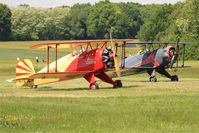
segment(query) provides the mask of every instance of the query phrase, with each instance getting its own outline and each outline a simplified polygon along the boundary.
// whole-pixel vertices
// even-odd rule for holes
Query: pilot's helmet
[[[104,49],[103,52],[104,55],[108,55],[109,52],[108,49]]]
[[[74,50],[72,54],[72,56],[74,56],[78,54],[76,50]]]
[[[139,50],[138,54],[140,54],[140,55],[144,53],[144,51],[143,50]]]
[[[148,47],[146,50],[147,53],[151,51],[150,50]]]
[[[113,51],[111,47],[109,47],[106,49],[110,52],[114,52]]]

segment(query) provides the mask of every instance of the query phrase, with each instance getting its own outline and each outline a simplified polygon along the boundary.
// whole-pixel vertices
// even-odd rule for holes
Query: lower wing
[[[91,73],[91,71],[83,71],[79,72],[56,72],[42,73],[38,73],[34,74],[29,77],[31,79],[35,79],[50,78],[74,78],[83,76],[89,73]]]

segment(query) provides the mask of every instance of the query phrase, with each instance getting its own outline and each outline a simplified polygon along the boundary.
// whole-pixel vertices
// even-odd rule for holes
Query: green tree
[[[199,60],[199,1],[197,0],[187,0],[183,2],[180,2],[174,5],[174,10],[171,15],[171,21],[170,25],[166,31],[166,35],[162,38],[165,40],[173,41],[177,39],[175,38],[180,35],[180,41],[191,42],[191,44],[189,45],[187,45],[186,54],[186,59],[195,59]]]
[[[34,8],[27,6],[19,6],[21,7],[13,8],[12,11],[13,15],[12,20],[12,27],[13,37],[17,40],[48,40],[65,39],[64,31],[65,27],[64,22],[65,16],[67,16],[69,12],[69,8],[65,7],[53,8],[46,9],[40,8]]]
[[[87,32],[87,19],[91,9],[91,5],[89,4],[76,4],[72,6],[70,10],[69,20],[70,26],[70,30],[69,32],[71,36],[71,39],[88,39]],[[67,20],[66,18],[67,22],[65,23],[68,23],[68,18]]]
[[[109,38],[109,32],[112,26],[113,27],[114,27],[116,22],[117,16],[121,14],[121,10],[116,8],[116,6],[112,4],[108,1],[101,1],[93,6],[91,12],[88,17],[88,36],[91,38],[103,39],[104,38]]]
[[[57,7],[59,8],[46,9],[42,10],[44,11],[43,13],[45,14],[43,18],[43,21],[41,21],[40,25],[42,25],[42,27],[39,33],[40,38],[43,38],[45,40],[60,40],[68,38],[65,35],[65,30],[67,27],[65,25],[65,19],[69,14],[70,9],[67,7]]]
[[[146,16],[146,18],[143,18],[144,22],[144,23],[139,32],[139,39],[142,40],[148,41],[161,40],[161,38],[165,35],[165,31],[168,27],[169,26],[171,21],[170,18],[170,14],[172,13],[173,9],[171,4],[164,4],[162,5],[153,5],[152,11],[150,11],[150,16],[148,15],[143,15],[141,16]],[[146,11],[147,13],[147,10]]]
[[[5,5],[4,4],[0,4],[0,40],[10,40],[11,38],[11,12],[9,8]]]
[[[134,38],[136,37],[139,30],[140,30],[140,26],[142,25],[141,14],[139,8],[141,8],[141,5],[133,3],[119,3],[118,5],[120,8],[122,13],[117,20],[116,23],[117,32],[115,32],[115,36],[118,38]]]
[[[187,51],[187,58],[191,59],[195,59],[199,60],[199,1],[197,0],[186,0],[184,6],[183,10],[184,10],[185,13],[183,17],[182,15],[182,18],[187,20],[188,21],[188,25],[187,23],[189,29],[187,33],[187,35],[189,38],[189,40],[188,40],[186,36],[185,40],[186,38],[186,41],[190,41],[194,42],[186,48],[188,48]]]
[[[101,1],[93,6],[91,11],[88,17],[88,33],[89,37],[98,39],[109,38],[109,33],[111,28],[112,30],[114,39],[115,38],[131,38],[136,36],[141,24],[140,11],[134,7],[138,6],[138,5],[131,3],[127,4],[123,3],[112,3],[108,1]]]

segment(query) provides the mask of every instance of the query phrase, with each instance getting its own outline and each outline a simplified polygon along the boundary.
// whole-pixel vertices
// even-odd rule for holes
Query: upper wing
[[[60,48],[72,48],[77,46],[88,45],[98,45],[102,44],[111,45],[111,41],[112,40],[78,40],[74,41],[60,41],[50,42],[46,42],[35,44],[30,47],[32,49],[39,49],[48,47],[53,48],[57,47]],[[112,42],[116,44],[117,43],[119,45],[124,43],[125,41],[125,43],[133,41],[133,39],[115,39],[113,40],[112,41]]]
[[[155,68],[157,67],[150,65],[152,66],[141,66],[135,67],[125,68],[128,69],[135,69],[133,68],[146,69]],[[182,69],[185,68],[183,69],[187,68],[191,68],[191,66],[179,66],[177,67],[173,67],[173,68],[178,69]],[[167,69],[170,67],[165,67]]]
[[[132,42],[128,43],[124,46],[127,47],[134,47],[139,46],[152,45],[163,45],[176,44],[176,42]],[[190,44],[192,43],[182,42],[177,43],[180,44]]]

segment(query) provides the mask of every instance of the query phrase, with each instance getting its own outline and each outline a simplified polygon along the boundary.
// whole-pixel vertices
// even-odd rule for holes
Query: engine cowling
[[[170,62],[169,64],[169,68],[172,68],[174,63],[175,63],[178,57],[178,55],[176,49],[174,47],[170,47],[168,50],[168,58]]]
[[[105,48],[104,50],[103,48],[102,56],[102,60],[104,64],[105,64],[107,68],[114,68],[114,63],[113,54],[113,50],[110,48]]]

